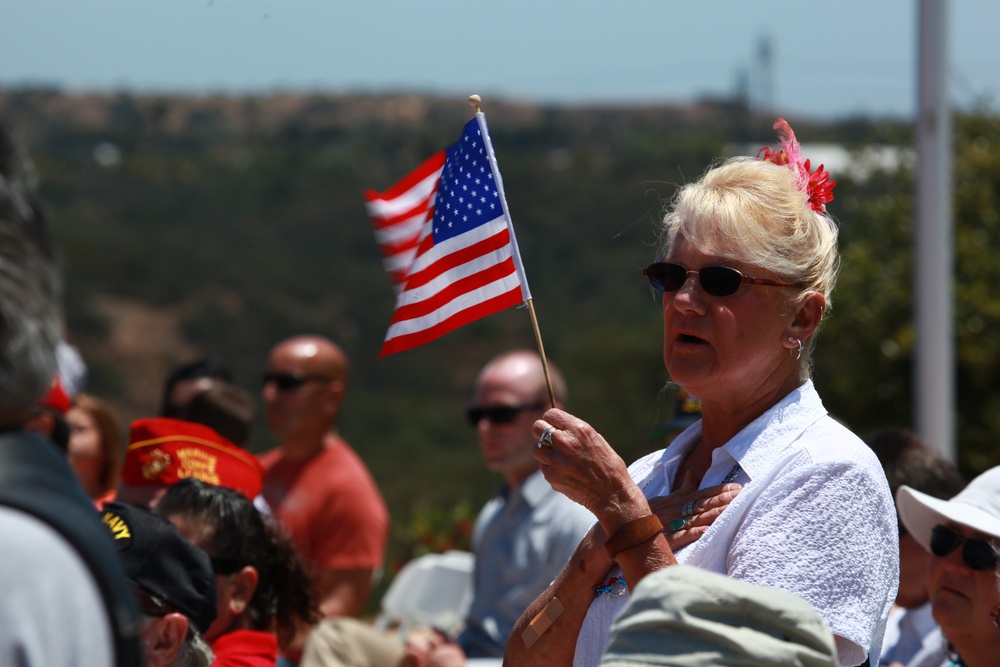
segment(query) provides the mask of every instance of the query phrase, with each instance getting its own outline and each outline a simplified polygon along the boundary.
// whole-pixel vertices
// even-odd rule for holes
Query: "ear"
[[[325,403],[326,408],[331,415],[338,415],[346,390],[346,384],[340,380],[334,380],[329,383],[327,393],[327,399]]]
[[[144,637],[143,646],[147,667],[168,667],[174,664],[176,658],[187,636],[189,627],[188,619],[180,613],[172,613],[157,619],[148,627],[149,634]]]
[[[231,577],[229,584],[229,611],[234,615],[239,615],[244,613],[253,597],[259,582],[259,574],[253,566],[246,566]]]
[[[804,345],[808,339],[817,329],[822,319],[826,306],[826,298],[818,292],[811,291],[806,293],[798,305],[796,313],[783,334],[783,341],[790,337],[802,341]]]

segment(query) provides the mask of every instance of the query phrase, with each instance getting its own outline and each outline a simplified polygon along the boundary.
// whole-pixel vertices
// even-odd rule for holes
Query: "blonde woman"
[[[786,122],[774,125],[783,132],[782,150],[763,149],[763,159],[735,158],[709,170],[700,181],[682,188],[665,220],[663,258],[643,271],[661,298],[664,326],[663,359],[672,381],[702,401],[702,417],[667,447],[627,467],[608,442],[587,423],[564,411],[550,409],[535,425],[537,459],[550,484],[594,513],[598,521],[554,583],[524,613],[507,642],[508,665],[597,665],[604,651],[611,622],[629,600],[629,593],[647,573],[681,562],[805,598],[835,633],[841,665],[859,665],[878,650],[898,578],[896,518],[886,479],[877,459],[858,437],[829,416],[810,378],[810,360],[818,328],[828,309],[838,267],[837,227],[824,208],[834,186],[822,168],[811,170]],[[723,484],[707,497],[689,497],[690,488],[707,489]]]

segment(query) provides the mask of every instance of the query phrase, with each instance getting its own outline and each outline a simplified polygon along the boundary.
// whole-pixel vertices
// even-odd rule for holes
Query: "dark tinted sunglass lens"
[[[702,288],[709,294],[715,296],[727,296],[736,292],[739,288],[741,284],[741,274],[732,268],[719,266],[702,268],[699,272],[699,278]]]
[[[278,387],[284,390],[291,390],[300,387],[305,381],[301,379],[290,375],[283,375],[276,378]]]
[[[652,288],[657,292],[662,294],[664,291],[662,265],[658,264],[652,264],[644,269],[643,273],[647,278]]]
[[[970,539],[965,542],[963,549],[963,558],[965,562],[971,569],[979,571],[988,571],[995,568],[997,564],[998,558],[997,554],[992,545],[985,541],[976,539]]]
[[[485,410],[481,408],[468,408],[466,412],[468,420],[472,426],[477,426],[485,414]]]
[[[509,423],[515,420],[519,412],[519,409],[511,407],[495,407],[490,410],[490,422],[497,424],[504,424]]]
[[[677,291],[682,286],[686,276],[686,269],[679,265],[661,262],[652,264],[646,268],[643,272],[647,277],[653,289],[660,293]]]
[[[273,373],[264,375],[263,382],[265,385],[270,382],[275,383],[279,390],[285,391],[295,389],[303,385],[305,380],[290,374],[280,373]]]
[[[499,406],[486,408],[480,407],[467,408],[467,416],[472,426],[477,426],[483,418],[493,424],[504,424],[513,422],[521,410],[519,407],[505,406]]]
[[[931,552],[938,557],[942,557],[946,556],[954,550],[958,545],[960,540],[959,536],[955,532],[944,526],[935,526],[932,531],[930,543]]]
[[[663,291],[670,292],[674,292],[680,289],[686,280],[687,276],[687,269],[679,264],[669,263],[663,263],[657,266],[662,267],[661,275],[660,279],[663,286]]]

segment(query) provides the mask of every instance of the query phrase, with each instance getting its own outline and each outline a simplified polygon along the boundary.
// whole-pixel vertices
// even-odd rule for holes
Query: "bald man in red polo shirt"
[[[305,335],[284,340],[270,351],[262,389],[268,426],[281,445],[259,457],[266,471],[263,495],[308,564],[317,569],[315,583],[323,616],[359,616],[371,590],[373,574],[382,568],[390,518],[383,499],[364,463],[337,432],[337,423],[348,380],[348,363],[345,355],[338,345],[321,336]]]

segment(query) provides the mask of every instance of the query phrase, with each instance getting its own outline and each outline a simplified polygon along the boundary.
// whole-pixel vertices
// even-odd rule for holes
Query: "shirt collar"
[[[552,488],[545,479],[541,471],[539,470],[531,474],[513,493],[521,496],[526,504],[531,507],[537,506],[544,498],[548,494],[552,492]]]
[[[738,462],[751,479],[765,472],[776,449],[783,449],[795,441],[804,430],[826,415],[826,410],[811,380],[807,381],[792,391],[741,431],[723,447],[732,459]]]
[[[737,461],[751,480],[765,472],[770,456],[775,447],[782,448],[792,443],[802,431],[827,414],[826,410],[811,380],[807,380],[801,386],[790,392],[741,431],[728,442],[713,453],[712,465],[703,482],[702,487],[720,483]],[[701,436],[701,419],[683,431],[663,452],[657,461],[652,462],[654,468],[667,468],[678,465],[680,460],[693,448]]]

